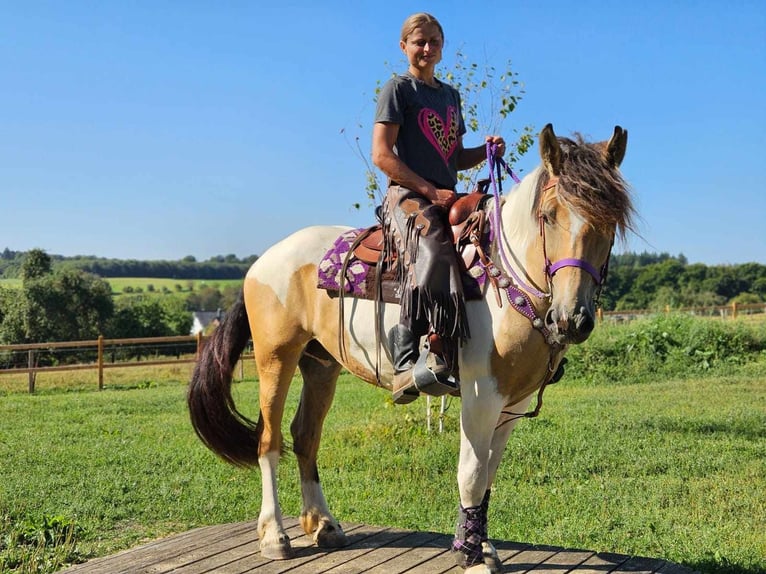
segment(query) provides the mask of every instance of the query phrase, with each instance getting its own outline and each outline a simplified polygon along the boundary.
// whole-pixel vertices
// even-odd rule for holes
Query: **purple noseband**
[[[552,264],[549,260],[546,263],[546,272],[551,279],[557,271],[565,267],[577,267],[582,269],[589,273],[598,285],[601,285],[602,281],[602,273],[591,264],[584,260],[572,258],[564,258]]]

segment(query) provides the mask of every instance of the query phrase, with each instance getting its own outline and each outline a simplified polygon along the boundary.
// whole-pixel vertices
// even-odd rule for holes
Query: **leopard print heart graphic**
[[[446,121],[434,110],[427,108],[423,108],[420,112],[418,116],[419,125],[423,133],[429,141],[440,154],[446,164],[456,148],[458,137],[458,115],[455,106],[448,106],[447,111],[447,117]]]

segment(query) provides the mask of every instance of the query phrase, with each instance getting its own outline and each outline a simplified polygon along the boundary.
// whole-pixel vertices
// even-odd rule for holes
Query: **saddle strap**
[[[344,303],[345,299],[345,289],[346,275],[349,265],[353,258],[354,251],[361,245],[364,240],[369,238],[378,227],[374,226],[363,230],[354,240],[346,254],[342,266],[338,281],[339,289],[339,323],[338,327],[339,351],[342,360],[347,358],[346,352],[345,331],[344,327],[345,307]],[[377,372],[377,364],[376,367],[376,378],[379,380]],[[380,257],[382,261],[383,252],[381,251]],[[376,338],[379,336],[376,331]],[[382,267],[378,264],[378,268]]]
[[[492,260],[487,256],[481,244],[481,238],[483,233],[485,217],[483,212],[475,212],[476,214],[481,213],[481,217],[477,218],[478,222],[466,227],[459,240],[463,241],[465,235],[474,247],[479,257],[480,262],[486,273],[494,290],[497,304],[502,309],[502,298],[500,292],[501,288],[505,288],[509,285],[509,280],[503,276]]]

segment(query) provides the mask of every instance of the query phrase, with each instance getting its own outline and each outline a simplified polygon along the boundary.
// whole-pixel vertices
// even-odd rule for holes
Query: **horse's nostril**
[[[558,321],[558,314],[556,309],[552,308],[547,311],[545,318],[545,323],[547,327],[555,329],[557,325]]]
[[[581,342],[584,341],[593,330],[595,326],[595,322],[593,314],[584,307],[581,307],[576,320],[576,336]]]

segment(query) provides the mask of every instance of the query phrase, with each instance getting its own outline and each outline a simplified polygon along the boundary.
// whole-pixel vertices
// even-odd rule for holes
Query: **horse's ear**
[[[618,125],[614,127],[614,132],[604,151],[604,155],[607,162],[611,167],[616,168],[620,166],[624,158],[626,151],[628,132]]]
[[[539,136],[539,143],[541,158],[546,169],[550,175],[556,177],[560,175],[561,171],[561,149],[558,141],[553,129],[552,124],[549,123],[544,127]]]

